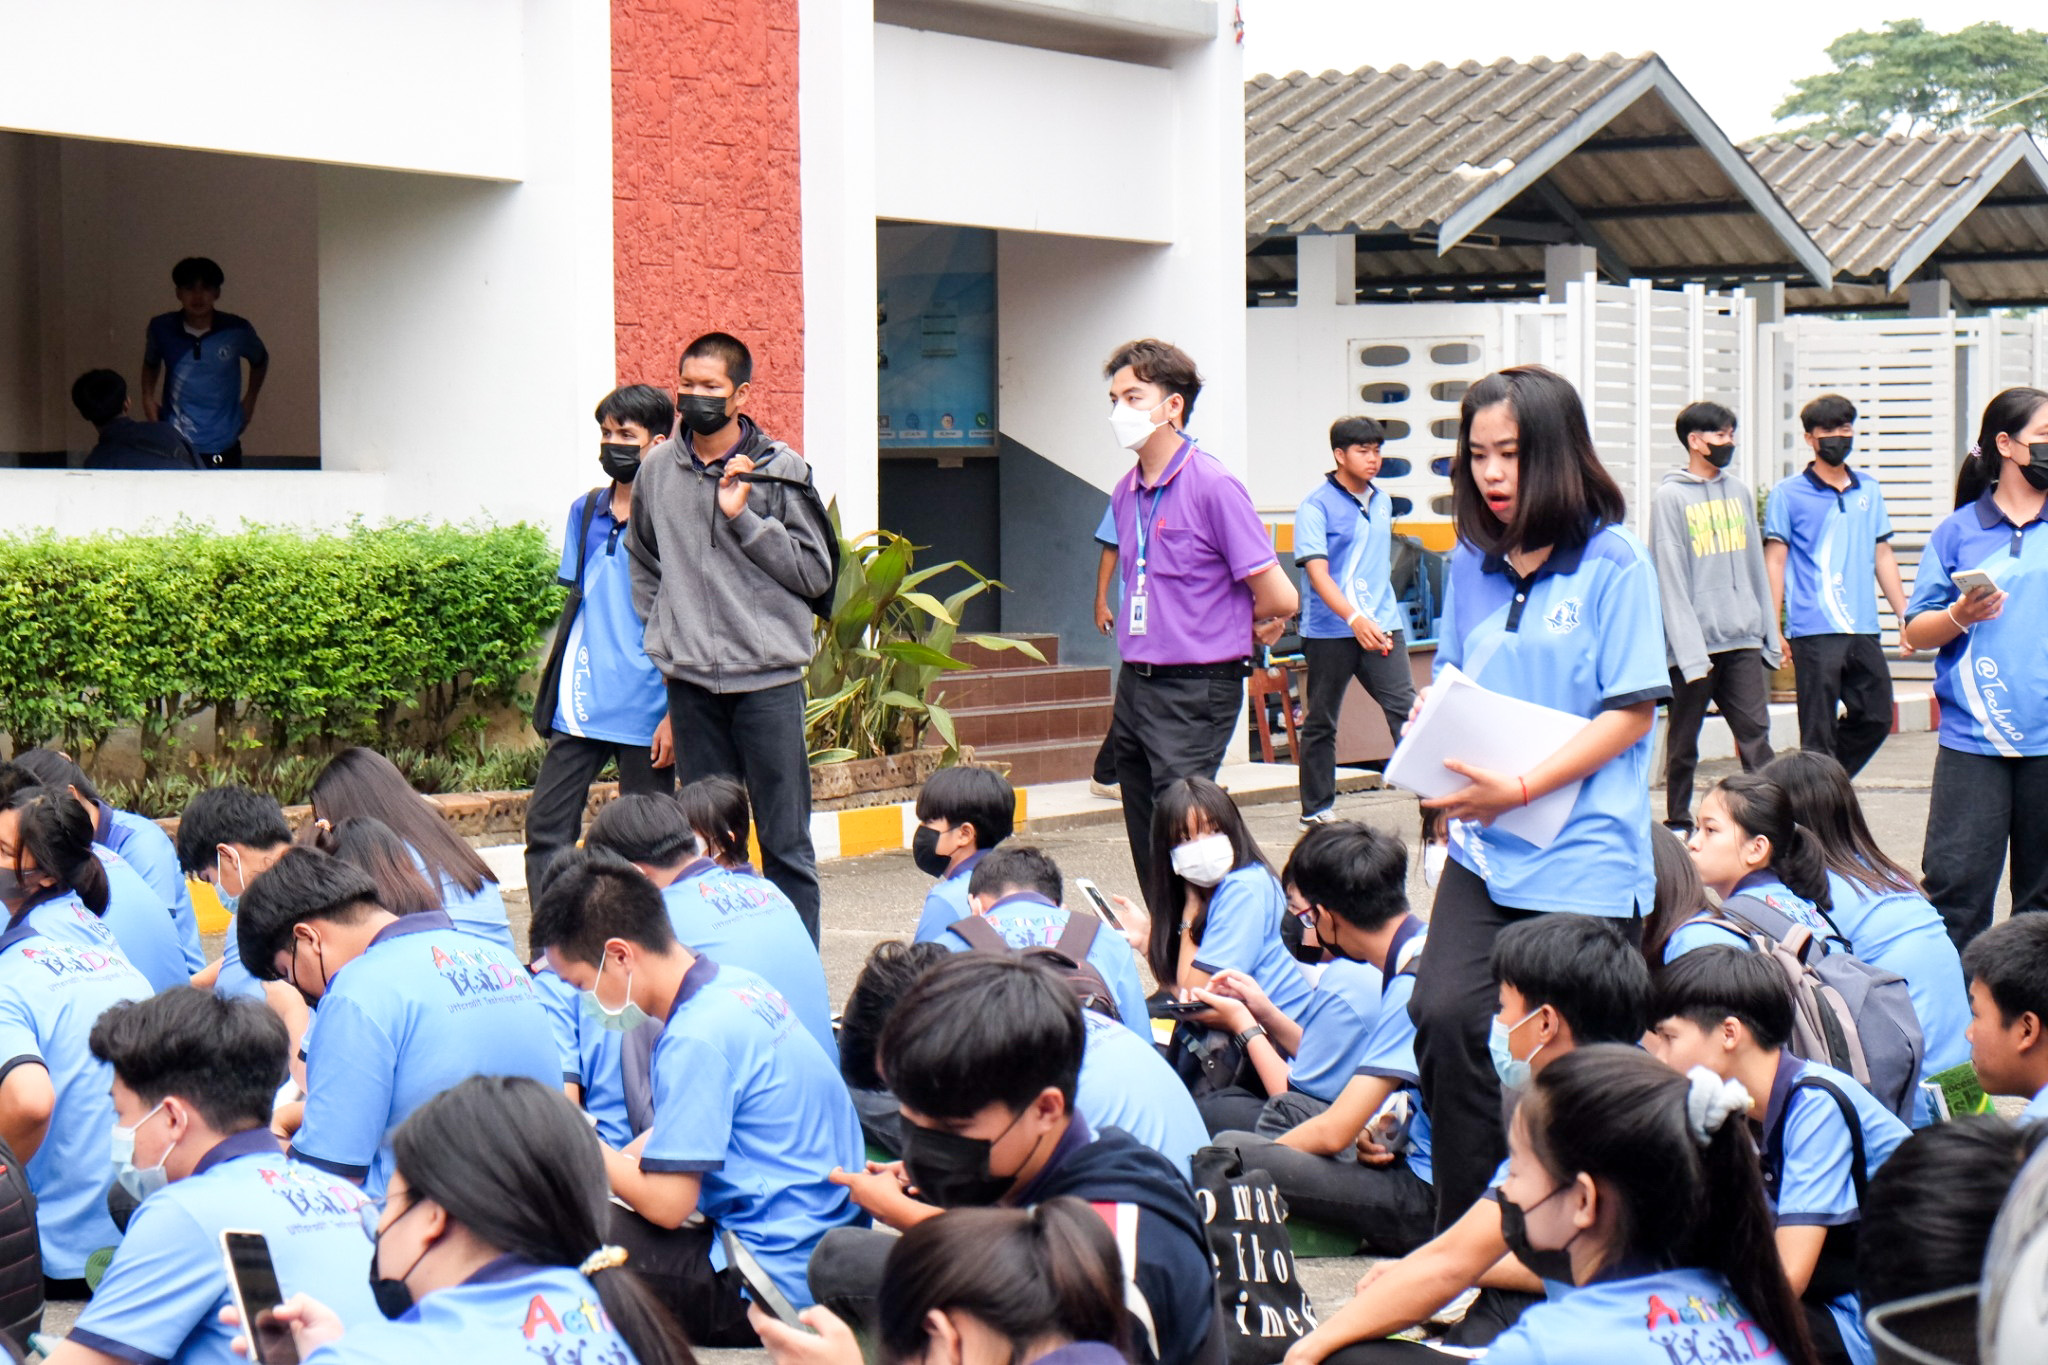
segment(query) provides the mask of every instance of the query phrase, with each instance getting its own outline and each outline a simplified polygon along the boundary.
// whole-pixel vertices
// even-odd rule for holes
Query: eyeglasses
[[[359,1206],[359,1217],[366,1236],[374,1245],[378,1239],[380,1226],[383,1221],[383,1217],[391,1201],[387,1199],[367,1199]],[[418,1201],[408,1201],[407,1212],[413,1203]]]

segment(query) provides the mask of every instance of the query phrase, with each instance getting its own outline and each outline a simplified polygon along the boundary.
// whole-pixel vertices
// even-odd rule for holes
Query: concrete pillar
[[[1597,272],[1597,252],[1592,246],[1567,243],[1547,245],[1544,250],[1545,296],[1547,302],[1562,303],[1566,298],[1565,290],[1567,285],[1583,281],[1586,276]]]
[[[1910,317],[1951,317],[1953,310],[1951,285],[1944,279],[1909,281],[1907,293],[1907,312]]]
[[[1355,236],[1348,234],[1312,234],[1296,237],[1297,267],[1297,307],[1351,306],[1356,300]]]
[[[1744,284],[1740,286],[1740,294],[1755,300],[1755,321],[1760,325],[1783,322],[1785,314],[1785,284],[1779,280]]]

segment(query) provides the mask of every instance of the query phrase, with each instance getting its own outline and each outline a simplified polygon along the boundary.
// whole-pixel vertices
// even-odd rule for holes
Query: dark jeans
[[[805,696],[802,681],[750,692],[718,693],[670,678],[667,684],[678,780],[685,784],[716,775],[739,778],[747,789],[763,861],[762,874],[791,900],[815,943],[820,937],[820,890],[810,830],[811,789],[803,719]]]
[[[2012,913],[2048,911],[2048,756],[2007,758],[1939,748],[1933,777],[1922,862],[1924,893],[1941,914],[1958,950],[1991,924],[1999,875],[2010,848]]]
[[[1275,1138],[1326,1110],[1330,1103],[1297,1090],[1289,1090],[1270,1097],[1250,1089],[1231,1087],[1197,1098],[1196,1105],[1211,1135],[1233,1130],[1245,1130],[1265,1138]]]
[[[812,1298],[865,1336],[872,1340],[877,1325],[877,1296],[887,1255],[898,1241],[896,1233],[880,1229],[839,1228],[826,1233],[812,1253],[806,1274]]]
[[[1245,689],[1242,678],[1145,677],[1127,664],[1118,677],[1111,735],[1129,845],[1135,869],[1149,905],[1151,893],[1151,829],[1156,799],[1174,780],[1190,776],[1214,778],[1242,707]],[[1155,918],[1168,908],[1149,906]]]
[[[1263,1169],[1272,1177],[1291,1214],[1356,1235],[1370,1255],[1403,1256],[1432,1235],[1435,1203],[1430,1185],[1414,1174],[1404,1157],[1384,1166],[1365,1165],[1350,1150],[1328,1158],[1296,1150],[1242,1131],[1218,1134],[1215,1145],[1233,1150],[1246,1170]]]
[[[1666,740],[1667,823],[1691,826],[1691,807],[1698,756],[1698,737],[1710,698],[1731,730],[1744,772],[1754,771],[1769,763],[1773,756],[1769,741],[1768,682],[1760,649],[1738,649],[1711,654],[1708,673],[1700,679],[1687,682],[1677,668],[1670,669],[1672,696],[1669,703]]]
[[[675,768],[653,769],[650,748],[573,736],[557,731],[551,737],[527,809],[525,866],[529,896],[537,901],[544,873],[557,852],[574,845],[582,835],[583,817],[590,786],[608,759],[617,758],[621,795],[673,793]]]
[[[1795,637],[1788,640],[1796,674],[1798,715],[1802,749],[1831,754],[1852,777],[1870,760],[1890,732],[1893,720],[1893,686],[1888,666],[1878,635],[1829,634]],[[1838,717],[1838,705],[1846,710]]]
[[[608,1203],[610,1215],[607,1241],[624,1249],[637,1276],[678,1320],[691,1344],[700,1347],[758,1347],[760,1342],[748,1319],[737,1271],[714,1271],[709,1256],[716,1230],[707,1222],[671,1230],[656,1225],[630,1209]]]
[[[1335,798],[1335,754],[1337,730],[1348,685],[1354,678],[1382,708],[1391,737],[1398,743],[1415,696],[1404,632],[1391,632],[1393,647],[1387,655],[1365,649],[1352,635],[1337,639],[1303,638],[1302,647],[1308,666],[1306,719],[1302,728],[1299,780],[1302,813],[1315,814],[1331,808]]]

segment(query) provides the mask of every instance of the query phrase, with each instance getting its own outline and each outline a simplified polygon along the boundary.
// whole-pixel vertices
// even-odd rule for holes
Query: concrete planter
[[[908,799],[940,765],[944,750],[932,746],[900,754],[821,765],[811,769],[813,810],[830,811],[886,804]]]

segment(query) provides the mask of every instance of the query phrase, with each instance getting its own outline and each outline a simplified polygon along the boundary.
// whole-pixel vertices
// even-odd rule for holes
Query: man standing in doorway
[[[731,335],[714,331],[693,341],[680,357],[676,435],[649,453],[640,467],[628,522],[635,608],[646,624],[645,649],[666,680],[678,780],[685,785],[711,776],[734,776],[747,786],[767,878],[791,899],[815,942],[819,936],[820,893],[809,827],[810,787],[804,721],[804,676],[813,654],[812,600],[833,588],[835,536],[810,485],[810,468],[791,447],[769,436],[742,412],[750,395],[752,360],[747,346]]]
[[[1150,830],[1156,798],[1176,778],[1215,775],[1242,708],[1248,657],[1254,643],[1275,642],[1299,604],[1298,594],[1276,558],[1271,538],[1242,483],[1184,432],[1202,383],[1194,361],[1175,345],[1147,338],[1120,346],[1105,366],[1111,404],[1109,423],[1119,445],[1137,455],[1136,467],[1116,484],[1111,500],[1125,589],[1116,619],[1122,665],[1117,686],[1111,734],[1130,848],[1141,886],[1151,891]]]
[[[253,419],[267,373],[269,353],[247,319],[215,309],[225,278],[220,266],[207,257],[187,257],[173,267],[172,280],[181,309],[152,317],[147,330],[141,385],[146,420],[168,422],[183,436],[203,469],[241,468],[243,460],[240,436]],[[249,362],[247,390],[243,389],[242,362]]]

